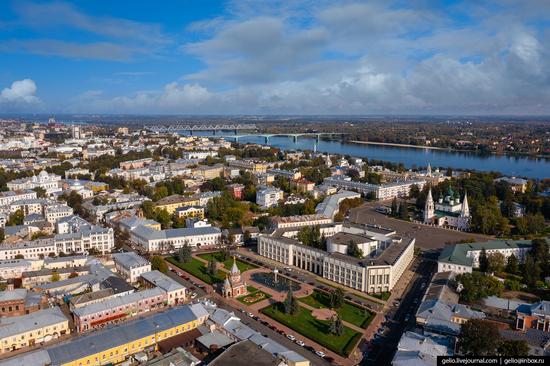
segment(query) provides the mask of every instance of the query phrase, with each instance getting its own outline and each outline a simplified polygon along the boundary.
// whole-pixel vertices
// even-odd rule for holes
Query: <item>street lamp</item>
[[[277,268],[276,267],[273,271],[274,275],[274,283],[278,283],[278,272],[279,272]]]

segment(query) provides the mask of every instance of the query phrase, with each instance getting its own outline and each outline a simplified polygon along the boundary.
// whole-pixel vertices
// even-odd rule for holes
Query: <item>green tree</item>
[[[322,242],[321,238],[320,229],[318,225],[314,226],[306,226],[301,229],[300,230],[297,235],[297,239],[303,244],[307,246],[310,246],[322,249]]]
[[[528,253],[526,256],[525,261],[523,268],[523,274],[524,280],[528,286],[535,287],[536,283],[541,277],[541,269],[539,263],[536,262],[531,254]]]
[[[294,295],[291,289],[289,289],[287,293],[287,295],[283,303],[285,313],[289,315],[295,315],[297,314],[299,310],[299,306],[298,302],[294,296]]]
[[[356,258],[360,258],[359,259],[363,258],[364,255],[362,250],[358,247],[357,243],[352,240],[351,239],[347,247],[347,254]]]
[[[513,274],[517,274],[519,269],[519,262],[517,258],[513,253],[512,255],[511,255],[507,258],[506,271],[507,272]]]
[[[60,276],[59,273],[54,271],[51,276],[50,281],[53,282],[57,282],[60,280]]]
[[[141,206],[144,216],[148,219],[156,219],[156,215],[153,202],[149,200],[145,200],[142,204],[142,206]]]
[[[24,220],[24,215],[23,211],[19,209],[19,210],[16,211],[10,214],[8,220],[6,224],[6,226],[9,226],[22,225]]]
[[[208,260],[207,269],[207,273],[211,275],[211,276],[215,276],[217,272],[217,263],[216,259],[212,258],[209,262]]]
[[[191,248],[186,242],[180,249],[178,253],[178,261],[184,263],[189,263],[192,259],[192,253]]]
[[[151,261],[151,266],[152,270],[157,270],[163,273],[167,273],[168,269],[168,267],[166,263],[162,257],[160,256],[153,256],[150,261]]]
[[[341,288],[337,288],[330,292],[330,302],[331,308],[336,309],[338,309],[342,307],[344,303],[345,293]]]
[[[156,215],[156,219],[161,225],[163,229],[167,229],[171,227],[171,216],[167,210],[163,209],[158,211]]]
[[[492,272],[502,272],[504,269],[506,264],[506,260],[503,254],[499,252],[495,252],[488,255],[487,259],[488,261],[488,270]]]
[[[409,197],[410,196],[412,198],[418,198],[420,194],[420,190],[418,185],[414,184],[410,187]]]
[[[481,272],[487,272],[489,267],[489,263],[485,248],[482,248],[479,259],[479,268]]]
[[[503,340],[498,347],[498,354],[502,356],[509,357],[524,357],[529,355],[529,350],[530,350],[529,346],[525,340]]]
[[[391,206],[391,212],[392,216],[397,216],[398,212],[398,207],[397,200],[395,197],[392,199]]]
[[[409,216],[408,205],[406,201],[404,200],[403,199],[400,203],[399,208],[399,218],[403,220],[409,220]]]
[[[331,321],[329,331],[332,334],[337,336],[341,336],[343,332],[343,325],[341,320],[339,316],[337,315],[336,315],[331,318]]]
[[[44,188],[40,187],[37,187],[33,189],[37,194],[37,198],[45,198],[47,197],[46,190]]]
[[[461,353],[465,355],[478,356],[495,355],[498,348],[501,342],[501,337],[497,327],[494,323],[480,319],[471,319],[462,325],[460,334],[458,338],[458,347]]]
[[[471,273],[467,273],[457,276],[457,281],[462,284],[463,288],[459,295],[462,301],[469,302],[473,302],[485,297],[495,295],[501,295],[504,285],[498,280],[492,276],[489,276],[479,272],[473,272]]]

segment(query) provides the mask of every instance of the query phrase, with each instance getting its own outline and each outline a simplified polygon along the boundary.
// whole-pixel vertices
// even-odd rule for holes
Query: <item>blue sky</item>
[[[168,1],[156,2],[134,1],[6,1],[0,2],[0,112],[183,114],[362,114],[550,114],[550,0],[426,1],[327,1],[323,0],[267,1]]]

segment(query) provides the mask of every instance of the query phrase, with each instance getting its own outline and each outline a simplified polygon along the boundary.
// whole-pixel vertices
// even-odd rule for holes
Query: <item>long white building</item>
[[[350,177],[343,176],[331,177],[325,178],[324,183],[339,188],[358,192],[364,194],[373,194],[379,200],[385,200],[402,197],[406,197],[409,195],[411,187],[415,184],[421,191],[426,183],[426,180],[418,179],[414,179],[389,183],[381,184],[380,185],[358,182],[352,181]]]
[[[221,229],[214,227],[207,227],[187,228],[160,230],[155,230],[145,226],[138,226],[130,232],[130,237],[133,242],[149,252],[166,252],[172,250],[176,250],[187,244],[192,248],[211,247],[220,244],[221,240]]]
[[[10,181],[7,184],[8,189],[14,191],[19,190],[23,190],[39,188],[43,188],[48,194],[62,191],[59,185],[59,181],[61,180],[61,176],[53,174],[49,174],[44,170],[39,173],[39,176],[34,176],[26,178],[22,178]]]
[[[471,273],[473,269],[479,267],[479,257],[484,249],[487,256],[496,253],[502,254],[506,259],[513,255],[517,258],[519,262],[523,262],[527,253],[531,250],[532,245],[530,240],[494,240],[485,242],[448,245],[444,247],[438,259],[438,272],[445,272],[450,271],[458,274],[465,273]]]
[[[28,189],[25,190],[0,192],[0,207],[7,206],[16,201],[22,200],[35,199],[37,198],[37,194],[35,191]]]
[[[310,271],[330,280],[363,292],[376,293],[391,291],[413,259],[415,239],[392,237],[393,231],[376,228],[346,227],[341,226],[343,230],[328,238],[327,251],[304,245],[297,240],[284,235],[281,230],[277,230],[273,235],[261,235],[258,240],[258,254],[286,265],[292,265]],[[347,253],[347,244],[359,238],[362,242],[360,247],[365,249],[365,258],[359,259],[342,253]]]

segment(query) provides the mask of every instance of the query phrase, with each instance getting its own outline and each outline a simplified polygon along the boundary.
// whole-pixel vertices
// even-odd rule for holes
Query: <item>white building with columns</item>
[[[370,293],[390,292],[414,258],[415,238],[401,238],[393,236],[396,232],[376,227],[343,226],[339,224],[340,231],[327,237],[327,250],[304,245],[297,240],[294,235],[285,235],[284,230],[278,229],[271,235],[261,235],[258,239],[258,253],[265,257],[289,266],[293,266],[310,271],[322,277],[357,290]],[[347,245],[352,241],[358,241],[365,254],[363,258],[356,258],[347,254]],[[296,228],[288,229],[294,232]]]

